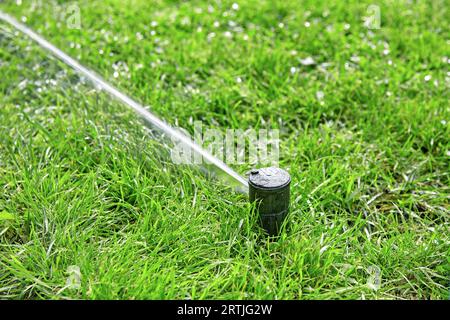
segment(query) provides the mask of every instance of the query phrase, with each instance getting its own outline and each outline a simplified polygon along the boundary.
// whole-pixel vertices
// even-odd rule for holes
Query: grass
[[[45,59],[45,53],[2,24],[0,36],[0,187],[0,298],[37,299],[155,299],[159,298],[200,299],[449,299],[449,178],[448,21],[446,1],[380,1],[381,29],[369,30],[362,23],[371,1],[244,1],[234,10],[230,1],[192,2],[166,1],[80,0],[82,29],[70,29],[58,13],[67,1],[47,2],[33,7],[33,1],[3,1],[0,9],[21,19],[61,48],[144,103],[164,119],[192,131],[192,120],[202,120],[217,128],[279,128],[281,132],[281,165],[292,175],[290,225],[275,242],[263,237],[245,197],[230,192],[218,182],[210,181],[191,168],[174,166],[131,113],[82,81],[56,61]],[[70,266],[77,266],[81,274],[81,288],[66,287]],[[317,64],[306,66],[300,61],[311,56]],[[234,166],[243,175],[250,165]]]

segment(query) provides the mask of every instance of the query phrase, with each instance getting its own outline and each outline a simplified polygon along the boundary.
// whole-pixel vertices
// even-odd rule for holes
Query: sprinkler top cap
[[[266,167],[268,168],[255,169],[251,170],[249,177],[249,182],[253,187],[263,189],[278,189],[284,187],[290,183],[290,176],[285,170],[275,167]]]

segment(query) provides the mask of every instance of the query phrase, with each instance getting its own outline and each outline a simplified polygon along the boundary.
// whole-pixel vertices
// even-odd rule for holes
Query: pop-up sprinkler
[[[252,202],[256,202],[256,209],[258,213],[261,226],[266,230],[269,235],[273,236],[278,234],[280,230],[284,220],[288,213],[290,200],[290,175],[285,171],[279,168],[273,167],[264,168],[251,170],[248,181],[249,187],[249,200]]]

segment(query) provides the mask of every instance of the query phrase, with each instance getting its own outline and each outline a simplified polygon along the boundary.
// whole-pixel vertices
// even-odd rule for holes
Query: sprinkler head
[[[289,211],[290,195],[290,175],[284,170],[274,167],[267,167],[269,168],[252,169],[250,173],[248,181],[249,187],[249,198],[250,202],[257,202],[256,207],[259,217],[261,225],[267,232],[270,236],[278,235],[282,224]]]

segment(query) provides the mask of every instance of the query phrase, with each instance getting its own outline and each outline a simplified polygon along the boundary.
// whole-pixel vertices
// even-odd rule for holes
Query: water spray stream
[[[142,105],[110,84],[105,80],[91,70],[85,67],[36,33],[9,15],[0,10],[0,20],[9,24],[30,38],[57,58],[75,70],[78,74],[83,76],[93,82],[99,89],[103,90],[117,100],[121,102],[138,114],[147,124],[163,133],[172,139],[177,141],[203,158],[204,162],[209,163],[203,167],[209,173],[223,180],[228,184],[235,188],[236,191],[243,193],[248,193],[248,184],[246,180],[223,162],[209,153],[196,143],[189,137],[172,127],[142,106]]]

